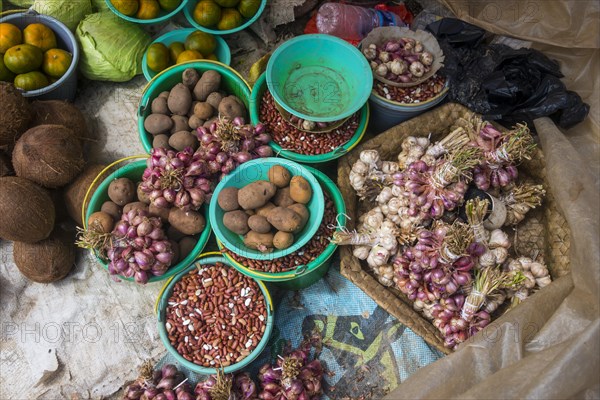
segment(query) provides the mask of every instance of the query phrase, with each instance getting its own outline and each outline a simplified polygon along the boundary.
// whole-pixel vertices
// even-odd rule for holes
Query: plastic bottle
[[[389,12],[337,3],[325,3],[319,8],[316,20],[317,28],[320,33],[333,35],[348,40],[361,40],[374,28],[382,26],[406,26],[396,14]]]

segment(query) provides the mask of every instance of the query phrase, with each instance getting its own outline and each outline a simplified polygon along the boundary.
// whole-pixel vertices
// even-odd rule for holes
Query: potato
[[[214,114],[215,110],[211,105],[206,102],[198,102],[195,106],[194,110],[194,114],[202,119],[206,120],[211,118]]]
[[[295,203],[295,202],[290,196],[290,188],[288,187],[284,187],[286,188],[279,189],[273,199],[273,202],[276,206],[285,208]]]
[[[276,229],[280,231],[289,232],[295,231],[302,222],[302,217],[291,209],[280,207],[274,207],[269,213],[267,219],[270,224]]]
[[[168,115],[171,113],[170,112],[167,105],[167,99],[163,97],[157,97],[152,101],[151,106],[151,112],[154,114],[161,114]]]
[[[174,124],[172,119],[168,116],[163,114],[150,114],[144,121],[144,127],[147,132],[153,135],[156,135],[169,133]]]
[[[179,115],[186,115],[191,105],[192,99],[192,95],[188,87],[181,83],[179,83],[172,88],[169,95],[167,102],[169,110],[174,114]]]
[[[273,243],[274,247],[281,250],[290,247],[294,242],[294,237],[292,233],[285,232],[281,231],[279,231],[274,235],[273,239]]]
[[[253,215],[248,218],[248,225],[250,229],[256,232],[261,233],[267,233],[271,231],[272,226],[268,222],[266,217],[258,215]]]
[[[307,208],[303,204],[299,203],[296,203],[292,205],[287,207],[287,208],[292,210],[298,214],[302,219],[302,221],[300,225],[292,232],[296,234],[302,230],[306,224],[307,221],[309,220],[310,214]]]
[[[224,96],[219,92],[214,92],[209,94],[206,100],[207,103],[210,104],[216,111],[218,108],[220,103]]]
[[[139,201],[144,203],[146,204],[150,204],[151,201],[148,193],[144,192],[141,188],[142,181],[137,184],[137,197]]]
[[[245,213],[249,216],[255,215],[256,214],[254,210],[244,210]]]
[[[238,204],[244,209],[255,209],[263,206],[275,195],[276,187],[273,183],[262,180],[258,180],[247,185],[238,191]]]
[[[278,165],[274,165],[269,169],[268,173],[268,177],[269,181],[274,183],[278,188],[284,188],[289,185],[291,177],[290,173],[285,167]]]
[[[190,118],[194,115],[194,108],[197,103],[199,103],[198,101],[194,100],[191,104],[189,111],[188,109],[187,117]]]
[[[212,70],[208,70],[202,74],[200,79],[194,87],[193,92],[195,99],[199,101],[206,101],[209,94],[218,90],[220,86],[221,80],[221,75],[216,71]]]
[[[188,130],[188,117],[186,116],[178,115],[177,115],[170,116],[174,123],[172,128],[171,129],[170,133],[172,134],[181,131]]]
[[[267,252],[273,248],[273,239],[274,235],[271,233],[267,233],[263,234],[253,231],[249,231],[246,235],[244,239],[244,245],[247,247],[258,250],[262,252]]]
[[[170,211],[170,208],[158,207],[154,204],[150,204],[148,210],[150,215],[155,217],[159,217],[163,222],[168,222],[169,215]]]
[[[163,98],[168,99],[168,97],[170,93],[169,91],[164,91],[160,93],[158,97],[162,97]]]
[[[181,259],[181,254],[179,245],[176,241],[170,240],[169,241],[170,245],[173,252],[173,255],[171,263],[172,266],[176,265],[182,258]]]
[[[169,136],[165,134],[162,134],[154,136],[152,144],[153,149],[154,148],[166,148],[167,150],[171,148],[169,145]]]
[[[147,204],[137,201],[139,202],[131,202],[125,205],[122,212],[127,213],[134,209],[139,209],[148,212],[149,208]]]
[[[182,83],[192,90],[199,80],[200,78],[200,74],[195,69],[191,68],[188,68],[183,71],[182,76]]]
[[[191,236],[186,236],[181,239],[178,242],[180,254],[180,259],[182,260],[190,254],[195,247],[198,241],[197,239]]]
[[[248,215],[244,211],[240,210],[226,212],[223,216],[223,225],[231,231],[237,234],[242,235],[246,234],[249,230],[248,223]]]
[[[113,230],[115,221],[112,216],[105,212],[99,211],[90,215],[87,222],[89,227],[95,231],[105,233],[109,233]]]
[[[205,218],[201,213],[194,211],[185,211],[178,208],[172,208],[169,214],[168,221],[177,230],[186,235],[194,235],[202,232],[206,224]]]
[[[178,151],[182,151],[185,147],[190,147],[194,150],[198,149],[199,143],[195,135],[191,134],[189,131],[183,130],[185,131],[180,131],[175,133],[170,137],[168,142],[170,146],[174,149]]]
[[[111,182],[108,188],[108,195],[111,200],[118,205],[122,206],[133,201],[135,197],[136,192],[136,188],[134,183],[130,179],[126,178],[118,178]]]
[[[238,196],[238,188],[232,187],[227,187],[222,189],[218,196],[217,201],[218,205],[225,211],[231,211],[239,209]]]
[[[228,96],[221,100],[218,109],[219,115],[230,118],[232,120],[237,117],[246,118],[246,109],[244,105],[237,97],[233,96]]]
[[[312,196],[312,189],[309,183],[306,179],[301,176],[296,175],[292,178],[290,182],[290,195],[293,200],[298,203],[307,204],[310,200]]]
[[[169,226],[168,230],[167,228],[166,236],[171,240],[179,241],[180,240],[187,235],[181,232],[173,226]],[[169,212],[172,209],[168,209]]]
[[[256,211],[256,215],[262,216],[266,218],[267,218],[269,213],[272,209],[276,207],[272,202],[268,202],[263,206],[254,210]]]
[[[206,121],[202,119],[195,115],[193,115],[189,118],[188,123],[188,125],[190,129],[195,130],[199,127],[203,125],[205,122]]]
[[[102,204],[101,209],[102,212],[106,213],[112,217],[114,221],[119,221],[121,217],[122,213],[122,208],[115,203],[111,201],[107,201]]]

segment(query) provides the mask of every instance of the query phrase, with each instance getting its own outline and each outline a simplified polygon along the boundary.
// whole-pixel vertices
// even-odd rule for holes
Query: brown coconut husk
[[[1,150],[0,151],[0,177],[5,176],[14,175],[14,172],[10,158],[10,157],[5,151]]]
[[[83,113],[73,104],[66,101],[58,100],[49,100],[47,101],[35,101],[31,103],[32,117],[29,128],[41,125],[62,125],[72,130],[78,138],[89,138],[89,131]]]
[[[96,177],[105,167],[104,165],[96,165],[88,165],[81,174],[72,182],[64,188],[63,198],[64,200],[64,205],[69,216],[76,222],[78,226],[83,226],[82,216],[81,218],[83,202],[87,191]],[[100,178],[95,184],[93,189],[91,190],[86,203],[86,208],[94,192],[102,181]]]
[[[20,177],[0,177],[0,237],[9,240],[31,243],[46,239],[50,234],[55,224],[55,209],[51,198],[47,191],[30,181]]]
[[[29,104],[19,91],[10,83],[0,81],[0,147],[7,148],[11,147],[28,128],[31,117],[31,109]]]
[[[83,152],[80,140],[75,135],[72,130],[60,125],[40,125],[26,131],[17,142],[13,151],[12,158],[13,166],[17,175],[29,179],[42,186],[49,188],[55,188],[63,186],[71,182],[83,169],[84,165]]]

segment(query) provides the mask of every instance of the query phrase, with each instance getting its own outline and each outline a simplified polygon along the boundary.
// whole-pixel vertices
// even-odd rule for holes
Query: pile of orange
[[[29,24],[22,31],[16,26],[9,23],[0,23],[0,81],[12,82],[17,88],[27,91],[40,89],[51,84],[61,78],[68,70],[72,61],[72,54],[64,50],[57,48],[57,42],[55,34],[51,29],[40,23]]]
[[[193,17],[196,23],[204,27],[219,30],[228,30],[236,28],[243,24],[245,20],[253,17],[261,6],[261,0],[200,0],[196,5],[193,12]]]
[[[148,49],[146,57],[148,68],[157,73],[173,65],[193,60],[206,59],[219,61],[214,53],[217,46],[217,42],[213,35],[200,31],[194,31],[187,36],[185,42],[173,42],[168,47],[162,43],[153,43]]]
[[[124,15],[139,19],[152,19],[157,18],[162,10],[168,12],[175,10],[180,5],[182,0],[111,0],[111,3],[117,11]]]

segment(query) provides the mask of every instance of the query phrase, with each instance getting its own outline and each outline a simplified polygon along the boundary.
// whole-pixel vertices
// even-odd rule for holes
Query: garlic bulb
[[[386,76],[388,72],[388,68],[386,64],[379,64],[375,70],[375,74],[379,76],[384,77]]]
[[[388,52],[384,51],[383,51],[379,53],[379,59],[384,63],[386,63],[390,61],[390,55]]]
[[[369,165],[359,159],[354,163],[351,170],[359,174],[365,175],[368,173],[369,169]]]
[[[433,62],[433,57],[431,53],[427,52],[423,52],[420,56],[419,59],[422,64],[426,66],[428,66],[432,64]]]
[[[536,284],[541,288],[542,288],[550,284],[551,282],[551,277],[548,275],[540,278],[538,278],[536,280]]]
[[[425,71],[425,67],[424,66],[421,62],[417,61],[414,62],[410,64],[409,70],[412,75],[418,78],[424,75]]]
[[[524,287],[528,289],[532,289],[535,287],[536,283],[536,281],[533,275],[529,271],[526,271],[522,272],[522,273],[525,278],[526,278],[524,282],[523,283]]]
[[[422,43],[420,41],[416,41],[414,45],[414,51],[415,53],[419,53],[423,52],[424,49]]]
[[[376,198],[376,201],[380,204],[384,204],[389,202],[392,197],[394,197],[392,190],[392,188],[388,187],[384,187]]]
[[[377,245],[373,246],[367,258],[367,263],[373,267],[377,267],[386,264],[390,256],[390,252],[382,246]]]
[[[507,249],[510,247],[510,242],[507,234],[500,229],[495,229],[490,232],[490,238],[488,243],[488,247],[492,249],[494,248],[501,247]]]
[[[361,161],[362,161],[370,166],[375,165],[379,162],[380,158],[379,153],[375,150],[365,150],[361,152],[359,157]]]
[[[496,256],[493,251],[488,250],[483,254],[479,257],[479,263],[482,267],[486,268],[487,267],[492,267],[496,266]]]
[[[376,48],[368,47],[363,50],[363,52],[364,56],[369,60],[373,60],[377,57],[377,53]]]
[[[549,272],[547,268],[542,264],[538,262],[532,262],[530,265],[530,271],[535,278],[541,278],[549,275]]]
[[[495,262],[497,265],[505,262],[508,256],[508,252],[506,248],[502,247],[498,247],[490,250],[494,255],[495,257]]]
[[[355,246],[353,250],[353,256],[361,260],[366,260],[369,254],[370,250],[371,249],[367,246]]]
[[[385,174],[393,174],[399,171],[400,168],[397,162],[385,161],[384,160],[381,164],[381,171]]]
[[[391,72],[397,75],[401,75],[405,73],[407,69],[407,64],[402,60],[396,59],[398,60],[393,60],[390,65],[390,68]]]

